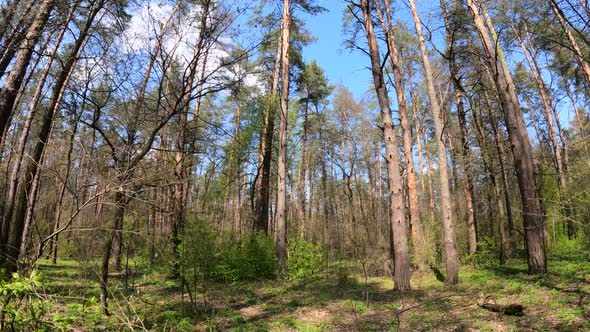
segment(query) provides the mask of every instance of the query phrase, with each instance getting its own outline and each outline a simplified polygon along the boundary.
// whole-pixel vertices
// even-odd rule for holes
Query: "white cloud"
[[[152,52],[161,33],[162,26],[169,18],[173,14],[164,34],[162,47],[165,54],[176,59],[185,69],[195,56],[195,46],[198,41],[201,22],[200,19],[202,10],[201,6],[191,5],[188,10],[176,11],[173,5],[153,0],[147,0],[131,11],[131,18],[125,33],[119,37],[117,43],[120,50],[127,54],[146,55]],[[218,30],[220,34],[216,39],[216,43],[209,46],[204,76],[207,80],[206,86],[217,85],[221,77],[229,77],[233,76],[225,68],[221,68],[223,59],[229,55],[228,51],[221,45],[232,45],[234,41],[229,35]],[[258,75],[249,74],[244,77],[244,83],[249,86],[264,87]],[[227,8],[217,7],[211,15],[225,16]],[[201,75],[203,56],[202,55],[197,68],[197,80]]]

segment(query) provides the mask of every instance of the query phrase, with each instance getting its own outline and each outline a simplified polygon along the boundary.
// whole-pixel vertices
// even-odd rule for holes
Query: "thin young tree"
[[[285,276],[287,272],[287,201],[286,184],[286,158],[288,107],[289,87],[290,79],[289,75],[290,69],[289,56],[291,20],[291,10],[289,0],[284,0],[283,4],[281,48],[281,75],[282,83],[280,99],[279,129],[278,168],[277,205],[276,242],[276,248],[279,267],[279,272]]]
[[[396,93],[398,109],[402,131],[402,135],[404,158],[404,162],[407,174],[407,186],[408,194],[412,243],[414,247],[414,253],[422,259],[425,254],[423,233],[420,216],[416,175],[413,157],[413,147],[412,132],[407,110],[406,85],[404,74],[402,68],[402,61],[399,50],[400,47],[396,41],[393,20],[389,0],[383,0],[383,5],[378,0],[375,6],[379,21],[384,32],[388,48],[389,60],[394,79],[394,89]]]
[[[446,266],[447,274],[446,281],[450,284],[457,284],[459,281],[458,277],[459,267],[459,259],[456,248],[452,217],[451,195],[449,185],[449,180],[446,148],[445,148],[443,132],[443,120],[440,106],[435,89],[432,70],[422,28],[422,24],[416,8],[414,0],[409,0],[409,3],[416,29],[416,31],[422,56],[422,62],[427,88],[433,120],[435,128],[435,136],[437,144],[440,190],[440,197],[443,226],[444,241],[446,257]]]

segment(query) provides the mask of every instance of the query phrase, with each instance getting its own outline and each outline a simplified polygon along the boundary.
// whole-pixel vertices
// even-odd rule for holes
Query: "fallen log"
[[[501,313],[505,315],[518,316],[524,316],[524,306],[517,304],[502,305],[491,303],[486,303],[488,302],[481,304],[478,305],[481,307],[487,310],[494,312]]]
[[[524,316],[524,306],[518,304],[514,304],[504,305],[496,304],[493,300],[491,296],[485,296],[481,291],[479,295],[479,300],[477,301],[477,305],[484,309],[494,312],[500,313],[505,315],[518,316]]]

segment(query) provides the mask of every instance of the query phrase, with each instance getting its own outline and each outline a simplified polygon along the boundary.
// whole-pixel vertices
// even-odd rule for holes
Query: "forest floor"
[[[365,278],[329,271],[305,280],[285,281],[270,281],[228,284],[208,284],[206,295],[200,294],[196,306],[191,305],[186,293],[182,294],[177,283],[166,279],[165,274],[156,272],[145,273],[135,266],[131,278],[113,274],[111,279],[112,293],[116,299],[109,302],[113,315],[107,318],[100,313],[96,268],[94,264],[63,260],[54,265],[47,261],[40,262],[39,268],[44,274],[44,290],[57,304],[53,309],[54,321],[60,321],[76,331],[98,331],[127,330],[133,325],[137,330],[172,331],[505,331],[590,331],[590,265],[585,256],[549,260],[549,273],[543,276],[531,276],[526,273],[526,263],[513,261],[503,266],[478,267],[462,266],[459,286],[452,287],[438,281],[430,270],[415,272],[412,277],[412,291],[402,294],[392,291],[392,278],[378,277]],[[492,312],[479,307],[477,302],[482,294],[499,304],[522,304],[525,308],[523,317],[508,316]]]

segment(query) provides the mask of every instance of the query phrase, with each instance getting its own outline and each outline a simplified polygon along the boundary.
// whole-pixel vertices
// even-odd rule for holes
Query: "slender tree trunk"
[[[522,37],[513,24],[510,26],[523,52],[525,59],[529,66],[530,71],[539,91],[543,105],[544,115],[548,125],[548,131],[551,142],[551,147],[553,151],[555,163],[559,179],[559,186],[560,192],[564,192],[566,185],[565,174],[562,153],[561,154],[562,149],[557,138],[557,134],[553,118],[553,102],[550,91],[547,87],[542,77],[542,72],[537,60],[536,52],[532,44],[531,40],[527,38],[529,48],[526,46]]]
[[[430,221],[433,224],[436,220],[436,214],[435,197],[433,179],[432,181],[433,175],[432,166],[431,166],[429,154],[427,147],[428,139],[425,128],[422,128],[422,132],[424,139],[425,145],[424,150],[425,148],[424,156],[427,170],[428,182],[429,199]]]
[[[550,0],[549,2],[553,11],[558,19],[563,30],[566,36],[572,47],[573,52],[576,60],[588,84],[590,84],[590,65],[584,58],[581,50],[571,31],[566,22],[564,14],[559,7],[555,0]]]
[[[115,213],[112,224],[112,229],[107,229],[107,240],[102,248],[103,254],[101,265],[100,292],[100,298],[103,312],[106,316],[110,315],[108,308],[108,284],[109,264],[113,247],[115,235],[119,229],[121,229],[125,213],[126,197],[122,191],[117,191],[115,194]]]
[[[52,227],[51,228],[51,234],[55,233],[59,228],[62,210],[63,210],[63,203],[70,175],[71,167],[71,162],[74,145],[75,137],[77,133],[79,121],[82,114],[80,111],[80,114],[71,127],[71,131],[69,139],[68,150],[66,156],[66,170],[60,190],[58,195],[58,199],[55,213]],[[59,232],[53,237],[51,239],[49,245],[49,255],[52,255],[52,263],[56,264],[57,260],[58,248]]]
[[[260,135],[260,141],[258,161],[258,170],[254,188],[254,222],[253,224],[255,232],[264,232],[267,236],[269,232],[270,187],[271,183],[271,169],[275,120],[276,97],[278,90],[279,79],[282,49],[282,42],[280,38],[277,44],[277,49],[272,77],[271,88],[265,110],[263,128]]]
[[[28,225],[25,225],[27,197],[35,192],[32,189],[44,152],[48,142],[52,127],[55,113],[60,107],[64,92],[79,54],[85,43],[89,34],[90,29],[98,12],[103,8],[104,0],[98,2],[90,13],[79,35],[75,41],[72,50],[66,59],[64,67],[57,78],[52,90],[51,98],[48,104],[45,108],[45,112],[39,132],[38,139],[33,149],[32,157],[28,159],[23,180],[18,186],[20,188],[16,200],[15,217],[13,221],[15,230],[22,230],[17,233],[10,231],[12,240],[9,240],[8,256],[18,260],[21,243],[26,240],[26,233],[21,234],[23,229],[28,229]],[[14,269],[17,265],[11,265],[12,259],[10,259],[8,269]]]
[[[193,97],[192,94],[198,70],[201,70],[200,80],[197,83],[199,90],[195,112],[195,117],[198,121],[200,110],[201,89],[207,58],[208,52],[205,45],[208,31],[207,24],[210,12],[211,0],[207,0],[202,3],[202,11],[199,24],[199,35],[193,51],[193,58],[189,64],[186,76],[183,83],[183,92],[179,103],[175,107],[180,107],[179,120],[179,129],[176,141],[175,167],[174,172],[178,183],[174,186],[174,221],[172,238],[175,260],[172,273],[174,277],[180,277],[180,254],[181,238],[183,233],[186,220],[186,211],[189,188],[187,176],[187,171],[191,166],[187,165],[186,158],[188,154],[186,138],[188,121],[188,114],[190,111],[190,103]],[[166,21],[161,30],[161,36],[163,37],[169,21]]]
[[[408,227],[405,218],[405,209],[402,179],[400,173],[400,161],[396,135],[382,69],[380,55],[373,24],[373,19],[369,0],[361,0],[360,4],[363,14],[363,22],[370,54],[373,80],[379,103],[383,124],[383,131],[386,151],[387,171],[389,180],[390,202],[390,236],[394,261],[394,273],[395,289],[402,291],[410,290],[410,262],[408,240]]]
[[[510,247],[506,248],[509,253],[511,249],[516,247],[516,240],[514,234],[515,227],[514,224],[512,210],[512,201],[510,198],[510,194],[508,182],[508,175],[506,170],[505,163],[506,157],[499,130],[497,126],[496,121],[490,113],[494,138],[500,169],[502,184],[502,190],[504,194],[504,200],[506,211],[510,243]],[[487,110],[491,113],[489,109]]]
[[[308,166],[307,139],[308,117],[308,101],[306,104],[304,111],[303,130],[302,132],[301,159],[300,175],[298,178],[299,213],[300,231],[300,236],[305,239],[306,215],[306,197],[307,193],[306,180],[308,176]]]
[[[34,19],[28,29],[12,68],[0,92],[0,133],[5,131],[5,127],[9,126],[8,122],[11,115],[14,104],[22,83],[35,47],[41,36],[46,23],[53,8],[55,0],[43,0],[39,5]]]
[[[529,273],[535,274],[547,272],[547,264],[544,235],[545,225],[545,219],[538,190],[535,185],[536,179],[532,150],[523,116],[514,85],[495,35],[488,24],[487,28],[480,14],[474,0],[467,0],[467,4],[472,14],[474,22],[484,46],[489,66],[494,74],[494,81],[500,100],[505,119],[512,148],[514,162],[520,189],[523,210],[523,214],[528,260]]]
[[[4,42],[0,50],[0,54],[3,54],[7,47],[6,44],[11,41],[10,35],[16,30],[20,27],[19,21],[24,19],[27,15],[20,15],[19,19],[16,24],[12,20],[19,6],[20,0],[6,0],[2,6],[0,10],[0,39]],[[33,1],[30,1],[28,6],[32,6]],[[28,10],[22,13],[28,13]]]
[[[579,0],[580,3],[582,7],[586,13],[589,19],[590,17],[590,7],[588,5],[588,1],[586,0]]]
[[[587,136],[585,132],[584,127],[582,120],[582,116],[577,106],[577,101],[575,97],[573,92],[571,90],[569,85],[566,80],[565,85],[565,91],[572,104],[572,107],[574,111],[579,133],[580,133],[585,151],[588,153],[588,149],[587,144],[588,146],[588,141]]]
[[[14,14],[19,18],[14,22],[3,22],[4,24],[0,23],[3,36],[11,27],[12,31],[2,40],[3,42],[0,51],[1,58],[0,61],[0,79],[9,71],[6,70],[18,51],[24,38],[26,37],[27,29],[30,23],[31,16],[30,14],[34,5],[38,2],[34,0],[30,0],[24,9],[19,13],[15,13],[15,6],[3,14],[9,15],[4,17],[10,20]],[[18,1],[13,3],[13,5],[18,5]]]
[[[471,177],[473,173],[471,165],[471,154],[468,139],[468,133],[466,115],[463,102],[463,94],[461,90],[457,90],[456,97],[457,109],[461,133],[461,139],[463,155],[463,162],[465,185],[465,195],[467,214],[467,222],[469,234],[469,253],[473,255],[477,252],[478,233],[474,203],[475,191],[473,181]]]
[[[21,175],[21,169],[24,163],[26,148],[26,144],[28,141],[30,132],[38,109],[38,105],[40,101],[46,81],[51,69],[53,62],[57,55],[58,50],[69,23],[75,10],[76,6],[73,6],[68,15],[62,29],[57,37],[53,48],[48,59],[44,69],[40,77],[34,94],[32,98],[25,122],[22,129],[16,153],[16,159],[13,164],[11,175],[8,181],[8,190],[5,201],[3,219],[2,230],[1,243],[5,244],[8,240],[9,229],[13,214],[16,201],[18,182]],[[8,125],[5,129],[8,130]]]
[[[542,71],[538,61],[537,53],[532,41],[527,25],[525,20],[524,25],[528,46],[528,50],[522,39],[513,25],[512,28],[520,44],[522,49],[538,87],[543,102],[546,120],[548,124],[550,137],[553,147],[559,180],[559,196],[565,216],[567,220],[565,221],[567,230],[568,238],[572,239],[575,235],[575,227],[570,217],[571,211],[569,200],[564,194],[567,188],[568,178],[567,174],[568,154],[568,147],[552,97],[551,89],[547,87],[542,76]],[[559,136],[560,145],[556,136]],[[555,119],[555,126],[553,122]]]
[[[318,201],[320,201],[322,205],[322,222],[327,222],[329,215],[328,206],[325,200],[328,194],[328,186],[327,182],[328,178],[327,167],[326,168],[327,160],[325,159],[326,153],[326,145],[324,141],[323,130],[321,126],[318,130],[318,134],[319,142],[321,146],[320,161],[321,183],[321,196]],[[317,112],[317,106],[316,109]]]
[[[448,19],[445,2],[441,0],[440,4],[442,11],[446,31],[447,45],[447,53],[446,55],[449,65],[450,72],[455,91],[455,100],[460,131],[460,135],[462,150],[462,161],[465,184],[464,192],[465,196],[467,215],[467,221],[469,237],[469,254],[474,255],[477,251],[477,246],[478,236],[475,212],[473,204],[475,193],[472,177],[473,171],[471,167],[471,153],[468,140],[469,136],[465,109],[463,101],[465,91],[461,83],[461,78],[459,74],[459,69],[454,50],[454,37],[452,28]]]
[[[443,127],[441,113],[441,109],[437,99],[430,63],[422,30],[421,22],[415,5],[414,0],[410,0],[409,2],[416,29],[419,42],[429,98],[432,112],[436,138],[439,163],[440,189],[440,197],[446,258],[446,262],[447,276],[446,281],[450,284],[458,284],[459,260],[455,243],[452,216],[452,210],[449,183],[446,149],[444,145],[443,136]]]
[[[289,74],[290,66],[289,57],[291,16],[289,0],[283,0],[282,34],[281,61],[282,65],[281,74],[282,79],[281,102],[281,106],[279,120],[279,134],[278,167],[277,209],[276,242],[276,247],[280,273],[285,276],[287,272],[287,217],[286,168],[287,123],[288,117],[288,108],[289,86],[290,81]]]
[[[412,92],[410,92],[410,96],[412,105],[412,115],[414,120],[414,124],[417,149],[418,161],[422,198],[424,201],[425,192],[426,194],[425,188],[424,173],[423,175],[424,167],[424,161],[422,148],[421,137],[420,132],[421,134],[418,118],[418,113],[416,103],[414,96]]]
[[[383,29],[386,33],[386,38],[392,71],[394,78],[394,88],[396,93],[401,126],[402,128],[402,137],[404,153],[404,163],[406,167],[407,175],[407,183],[409,203],[411,232],[415,253],[421,259],[423,259],[424,251],[423,233],[420,218],[420,212],[418,198],[416,175],[412,153],[413,143],[411,129],[407,113],[406,89],[404,76],[401,67],[401,60],[399,56],[398,48],[394,32],[389,0],[383,0],[386,21],[382,12],[380,3],[376,4],[377,13]]]

